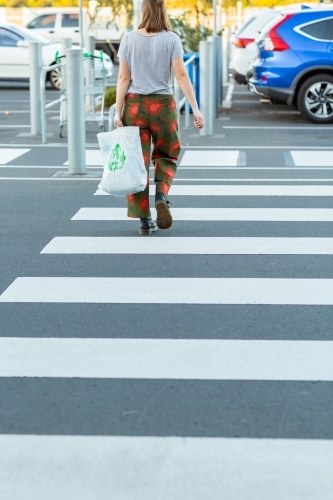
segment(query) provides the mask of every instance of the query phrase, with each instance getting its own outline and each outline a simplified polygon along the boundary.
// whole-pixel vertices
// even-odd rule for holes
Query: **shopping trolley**
[[[107,72],[104,66],[103,53],[101,50],[99,56],[87,53],[83,53],[84,61],[84,84],[85,106],[85,122],[97,122],[99,126],[99,131],[102,132],[105,130],[104,121],[104,111],[105,91],[107,80]],[[59,133],[61,139],[63,136],[63,131],[67,121],[67,102],[66,79],[66,63],[59,68],[61,85],[60,94],[60,110]],[[55,58],[57,64],[59,61],[67,56],[60,56],[58,51]]]

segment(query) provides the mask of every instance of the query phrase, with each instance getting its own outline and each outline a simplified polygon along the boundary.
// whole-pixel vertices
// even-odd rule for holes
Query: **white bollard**
[[[208,136],[213,135],[213,126],[215,97],[214,94],[214,49],[212,41],[200,41],[199,49],[200,57],[200,108],[205,120],[205,127],[200,130],[200,136]]]
[[[68,132],[68,157],[69,163],[68,174],[86,174],[85,144],[85,117],[84,94],[83,49],[66,49],[66,69],[67,91],[67,102],[68,120],[67,124]]]
[[[65,38],[61,38],[61,45],[60,56],[65,56],[66,54],[66,50],[71,48],[72,46],[72,39],[67,37],[63,37]]]
[[[218,119],[219,113],[219,107],[222,102],[222,38],[218,36],[211,36],[207,39],[213,43],[214,51],[213,59],[214,61],[214,83],[214,117]]]
[[[42,114],[41,101],[40,82],[42,67],[42,42],[30,42],[29,46],[30,72],[30,80],[29,84],[30,88],[30,113],[31,135],[42,135]]]

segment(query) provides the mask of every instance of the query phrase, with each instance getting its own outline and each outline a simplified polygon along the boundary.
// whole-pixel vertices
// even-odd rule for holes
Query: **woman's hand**
[[[123,124],[121,116],[119,113],[115,113],[114,118],[114,124],[117,128],[122,127],[123,127]]]
[[[194,124],[196,128],[201,129],[205,126],[203,115],[201,113],[199,109],[195,109],[197,110],[193,110],[194,120]]]

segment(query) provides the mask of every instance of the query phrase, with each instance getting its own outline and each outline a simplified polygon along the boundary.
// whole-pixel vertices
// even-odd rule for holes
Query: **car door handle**
[[[50,34],[54,34],[54,30],[50,30],[49,32]]]
[[[73,31],[76,33],[79,33],[79,29]]]

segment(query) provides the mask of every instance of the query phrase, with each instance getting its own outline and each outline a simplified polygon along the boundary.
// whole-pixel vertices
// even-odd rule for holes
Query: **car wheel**
[[[298,92],[297,101],[297,107],[303,117],[313,123],[322,124],[333,123],[333,76],[328,74],[319,74],[311,77],[302,84]]]
[[[61,74],[59,68],[55,68],[54,70],[50,71],[49,76],[49,80],[54,90],[60,90],[62,87],[62,81]]]

